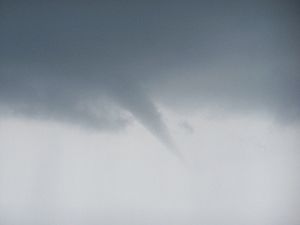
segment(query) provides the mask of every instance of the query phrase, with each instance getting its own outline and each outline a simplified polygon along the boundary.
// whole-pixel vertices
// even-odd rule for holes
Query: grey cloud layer
[[[157,102],[176,109],[202,108],[201,106],[220,106],[234,112],[242,109],[267,111],[286,120],[300,120],[300,81],[298,61],[299,55],[298,33],[296,26],[299,21],[296,1],[117,1],[92,1],[88,3],[76,1],[5,1],[1,2],[0,21],[0,41],[1,45],[0,60],[0,105],[2,109],[9,109],[17,113],[87,125],[101,129],[117,129],[127,124],[131,114],[165,143],[172,144],[159,112],[156,107]]]

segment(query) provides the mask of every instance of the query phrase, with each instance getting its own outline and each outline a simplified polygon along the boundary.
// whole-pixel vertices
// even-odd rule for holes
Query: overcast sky
[[[300,93],[299,56],[299,4],[293,0],[187,1],[171,0],[137,1],[38,1],[0,0],[0,223],[4,225],[38,224],[140,224],[166,224],[295,225],[300,223],[299,174]]]

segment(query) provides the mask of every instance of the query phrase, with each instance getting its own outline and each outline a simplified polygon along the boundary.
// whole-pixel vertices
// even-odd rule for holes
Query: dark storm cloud
[[[127,124],[131,114],[160,139],[169,145],[171,141],[166,128],[156,105],[158,103],[177,109],[187,109],[219,106],[230,111],[248,110],[257,111],[267,111],[286,120],[300,120],[300,84],[298,60],[299,46],[298,41],[299,33],[296,27],[299,21],[296,1],[91,1],[24,1],[2,0],[0,15],[1,48],[0,59],[0,100],[1,108],[33,117],[39,117],[87,125],[101,129],[117,129]]]

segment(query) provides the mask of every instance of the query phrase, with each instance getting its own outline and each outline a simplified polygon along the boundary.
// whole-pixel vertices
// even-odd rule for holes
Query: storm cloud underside
[[[109,1],[93,1],[89,4],[77,1],[11,1],[2,0],[0,12],[0,107],[2,113],[8,112],[35,118],[48,119],[67,122],[95,128],[101,130],[117,130],[129,124],[132,116],[140,122],[159,139],[168,145],[172,145],[171,139],[158,108],[158,104],[175,110],[200,110],[204,108],[220,108],[230,113],[243,111],[268,113],[279,121],[300,121],[300,108],[299,43],[299,31],[295,28],[299,22],[296,1],[130,1],[123,2]]]

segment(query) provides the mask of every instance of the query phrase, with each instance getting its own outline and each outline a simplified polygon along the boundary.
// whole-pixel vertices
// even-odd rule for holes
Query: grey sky
[[[297,2],[291,1],[156,1],[132,1],[126,2],[106,1],[85,3],[77,1],[71,3],[67,1],[1,1],[1,77],[1,96],[0,103],[2,107],[12,109],[18,113],[95,126],[98,128],[113,129],[124,126],[129,119],[121,110],[129,112],[163,140],[166,132],[160,115],[156,108],[157,103],[181,109],[191,109],[203,106],[224,108],[228,111],[251,110],[264,110],[283,120],[299,120],[299,77],[297,32],[296,27],[299,18],[296,13]],[[97,104],[97,113],[91,111],[89,105]]]
[[[27,223],[39,225],[40,220],[49,222],[52,214],[66,223],[93,224],[115,215],[133,225],[132,217],[137,224],[155,223],[184,224],[188,222],[206,222],[213,225],[221,223],[215,217],[219,215],[223,223],[248,225],[259,224],[275,225],[280,223],[295,225],[299,220],[296,211],[299,204],[297,164],[299,160],[297,148],[300,116],[299,33],[299,2],[290,0],[182,1],[177,0],[127,1],[7,0],[0,0],[0,221],[7,225]],[[170,150],[179,151],[187,158],[186,168],[164,150],[167,145]],[[68,221],[68,215],[77,215],[78,221]],[[108,218],[108,223],[119,224],[119,221]],[[40,218],[35,218],[35,211],[41,212]],[[103,213],[104,217],[94,216],[99,212]],[[97,132],[84,133],[90,129]]]

